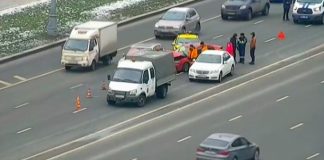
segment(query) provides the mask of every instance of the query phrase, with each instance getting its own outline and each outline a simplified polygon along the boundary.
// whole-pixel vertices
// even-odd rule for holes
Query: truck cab
[[[307,21],[308,22],[319,22],[320,24],[324,24],[324,0],[296,0],[294,4],[293,9],[292,15],[294,23],[298,23]]]

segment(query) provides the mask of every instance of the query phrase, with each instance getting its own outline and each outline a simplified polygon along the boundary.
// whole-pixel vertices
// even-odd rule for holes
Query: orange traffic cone
[[[92,97],[92,92],[90,88],[88,88],[86,98],[92,98],[93,96]]]
[[[277,36],[279,40],[285,40],[286,36],[284,32],[280,31],[282,32],[279,32]]]
[[[102,90],[107,90],[105,81],[102,81],[102,88],[101,86]]]
[[[76,109],[76,111],[79,111],[81,108],[81,103],[80,98],[81,97],[77,96],[75,105]]]

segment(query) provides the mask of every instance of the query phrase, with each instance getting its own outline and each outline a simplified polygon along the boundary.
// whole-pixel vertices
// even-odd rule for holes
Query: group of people
[[[196,47],[192,44],[190,44],[189,49],[189,51],[188,58],[192,60],[194,59],[198,59],[196,58],[200,55],[199,54],[206,50],[208,50],[208,46],[202,41],[200,42],[200,46]]]
[[[238,39],[236,33],[234,33],[230,40],[227,44],[226,49],[229,52],[234,58],[236,64],[237,62],[236,55],[236,50],[238,50],[239,54],[239,61],[238,63],[240,63],[244,64],[245,62],[245,53],[247,41],[248,41],[244,34],[245,33],[240,33],[240,35]],[[252,32],[251,35],[252,36],[250,42],[250,50],[251,62],[248,64],[254,65],[255,63],[255,57],[256,41],[256,37],[254,32]]]

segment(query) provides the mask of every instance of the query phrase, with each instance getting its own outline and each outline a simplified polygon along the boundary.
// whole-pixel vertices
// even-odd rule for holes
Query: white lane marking
[[[13,108],[17,109],[23,107],[27,105],[29,105],[29,103],[26,103],[19,105]]]
[[[206,19],[202,20],[201,22],[203,23],[216,19],[221,17],[221,15],[217,15],[217,16]]]
[[[272,38],[267,40],[263,41],[266,43],[267,43],[272,41],[276,39],[277,38]]]
[[[17,132],[17,134],[20,134],[25,132],[31,130],[31,128],[27,128],[25,129],[24,129],[20,131]]]
[[[214,37],[212,38],[215,39],[223,37],[223,35],[219,35]]]
[[[13,77],[19,80],[24,81],[28,80],[29,79],[16,75],[14,76]]]
[[[3,81],[0,80],[0,83],[7,86],[11,86],[11,83],[10,83]]]
[[[87,109],[88,108],[83,108],[79,110],[77,110],[73,112],[74,114],[77,113],[81,112]]]
[[[264,22],[264,20],[261,20],[256,22],[253,24],[258,24]]]
[[[238,115],[240,116],[237,116],[228,120],[230,122],[238,119],[242,117],[242,115]]]
[[[290,127],[290,130],[293,130],[304,125],[304,123],[300,123],[294,126]]]
[[[138,158],[132,158],[134,159],[130,159],[133,160],[138,160]]]
[[[280,98],[275,101],[278,102],[279,102],[283,100],[288,98],[290,96],[287,96]]]
[[[177,141],[179,143],[187,140],[191,138],[191,136],[187,136],[187,137],[181,139]]]
[[[184,73],[182,72],[178,73],[175,75],[180,75]]]
[[[87,137],[107,131],[127,123],[155,112],[161,110],[170,106],[184,101],[189,100],[196,96],[198,96],[209,91],[223,86],[234,81],[245,78],[253,74],[261,71],[284,62],[301,55],[305,54],[306,51],[293,56],[289,57],[275,63],[266,66],[236,78],[232,79],[221,84],[210,88],[192,95],[169,104],[142,114],[121,122],[114,125],[85,136],[79,138],[61,145],[52,148],[41,152],[23,159],[21,160],[28,160],[38,156],[49,152],[69,145],[76,142],[87,138]],[[218,95],[232,90],[245,85],[256,80],[263,78],[272,74],[283,70],[290,67],[298,64],[322,54],[324,54],[324,51],[313,55],[303,59],[290,64],[281,68],[268,73],[264,75],[242,83],[233,87],[213,95],[204,98],[183,107],[151,119],[147,121],[143,122],[114,133],[96,141],[92,142],[88,144],[60,154],[55,156],[49,159],[54,159],[68,154],[74,151],[84,148],[88,146],[109,138],[146,124],[150,122],[182,110],[192,106],[203,101]],[[322,46],[313,48],[316,49]],[[307,51],[314,50],[311,49]]]
[[[324,81],[319,82],[322,84],[324,84]]]
[[[152,38],[145,39],[145,40],[134,43],[134,44],[147,42],[148,41],[155,39],[155,37],[150,37]],[[117,49],[117,51],[123,50],[127,48],[132,46],[133,44],[129,45],[128,45],[121,48]]]
[[[320,155],[320,153],[316,153],[306,158],[308,160],[316,157]]]
[[[73,89],[83,86],[83,84],[80,84],[70,87],[70,89]]]
[[[306,25],[305,27],[307,28],[313,26],[311,25]]]

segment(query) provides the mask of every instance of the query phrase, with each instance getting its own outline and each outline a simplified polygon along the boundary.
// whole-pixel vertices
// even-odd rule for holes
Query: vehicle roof
[[[190,10],[191,9],[193,8],[185,7],[176,7],[174,8],[169,9],[169,11],[175,11],[186,12]]]
[[[177,38],[191,39],[199,39],[199,36],[195,34],[185,33],[186,34],[181,34],[177,35]]]
[[[131,48],[152,48],[158,45],[161,46],[161,44],[156,42],[148,42],[146,43],[136,43],[131,46]]]
[[[231,143],[232,142],[236,139],[242,136],[239,135],[230,133],[215,133],[211,135],[207,138],[214,139],[216,139],[226,141]]]
[[[224,52],[227,52],[223,50],[207,50],[205,51],[204,51],[200,54],[209,54],[218,55],[222,56]]]
[[[128,59],[127,59],[120,61],[118,64],[118,68],[131,68],[133,69],[144,70],[150,67],[152,67],[152,63],[148,61],[136,61],[135,59],[135,61]]]
[[[88,21],[88,22],[80,24],[80,25],[75,26],[75,29],[82,28],[94,29],[103,28],[107,26],[109,26],[113,24],[115,24],[115,22],[107,21]]]

